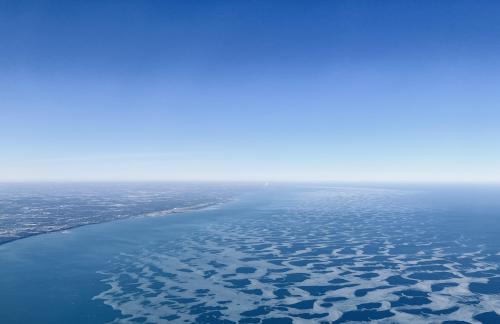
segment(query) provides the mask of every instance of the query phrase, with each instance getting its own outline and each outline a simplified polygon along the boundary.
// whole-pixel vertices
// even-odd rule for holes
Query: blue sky
[[[500,3],[496,1],[88,1],[0,1],[0,180],[193,180],[454,181],[500,181]]]

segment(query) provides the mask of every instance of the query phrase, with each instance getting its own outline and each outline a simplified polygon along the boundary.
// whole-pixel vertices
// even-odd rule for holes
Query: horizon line
[[[85,183],[233,183],[262,184],[424,184],[463,185],[467,184],[472,185],[500,185],[500,180],[413,180],[393,179],[371,180],[370,179],[364,180],[355,179],[347,180],[341,180],[329,179],[325,180],[309,179],[291,179],[287,180],[257,179],[252,180],[246,179],[67,179],[63,180],[59,179],[0,179],[0,184],[8,184],[51,183],[55,184]]]

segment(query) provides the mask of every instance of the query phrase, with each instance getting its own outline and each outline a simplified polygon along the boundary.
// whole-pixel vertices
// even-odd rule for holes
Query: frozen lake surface
[[[393,186],[389,187],[357,187],[320,185],[272,185],[250,191],[239,187],[214,190],[207,187],[191,196],[188,206],[214,201],[232,201],[214,208],[157,217],[130,218],[36,236],[0,245],[0,322],[5,323],[138,323],[172,322],[177,323],[338,323],[373,320],[382,322],[451,323],[499,323],[500,317],[500,187]],[[174,207],[151,205],[155,200],[145,199],[133,205],[134,214],[141,215]],[[70,203],[53,199],[56,205],[72,204],[76,223],[80,204],[85,215],[91,215],[85,200],[73,197]],[[34,212],[33,199],[22,201],[14,198],[2,202],[3,210],[9,210],[9,201]],[[92,210],[99,212],[99,193],[93,193]],[[45,200],[46,209],[51,200]]]

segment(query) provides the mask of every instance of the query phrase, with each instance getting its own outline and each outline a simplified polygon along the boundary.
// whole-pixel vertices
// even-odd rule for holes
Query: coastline
[[[220,208],[222,206],[230,202],[235,200],[234,198],[232,199],[228,199],[224,201],[211,202],[182,207],[176,207],[164,210],[161,210],[137,215],[133,215],[121,218],[118,218],[111,220],[92,222],[59,228],[57,229],[45,231],[37,233],[30,233],[24,236],[20,237],[7,238],[7,239],[2,241],[0,237],[0,247],[5,245],[19,240],[26,239],[31,237],[53,233],[68,231],[77,228],[94,225],[109,223],[117,221],[130,219],[150,217],[163,217],[176,214],[181,214],[185,213],[202,211],[207,210]]]
[[[170,215],[174,214],[183,213],[206,210],[219,207],[231,201],[232,200],[226,200],[228,201],[221,202],[207,203],[203,203],[195,205],[183,207],[176,207],[169,209],[147,213],[136,217],[161,217]]]

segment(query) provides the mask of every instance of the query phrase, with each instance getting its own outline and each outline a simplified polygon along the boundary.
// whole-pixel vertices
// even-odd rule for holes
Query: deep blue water
[[[217,209],[159,217],[121,220],[32,237],[0,245],[0,323],[103,323],[107,322],[242,323],[334,323],[375,320],[385,323],[399,322],[446,323],[500,323],[500,188],[483,186],[455,187],[434,186],[340,187],[321,185],[273,186],[240,196],[238,200]]]

